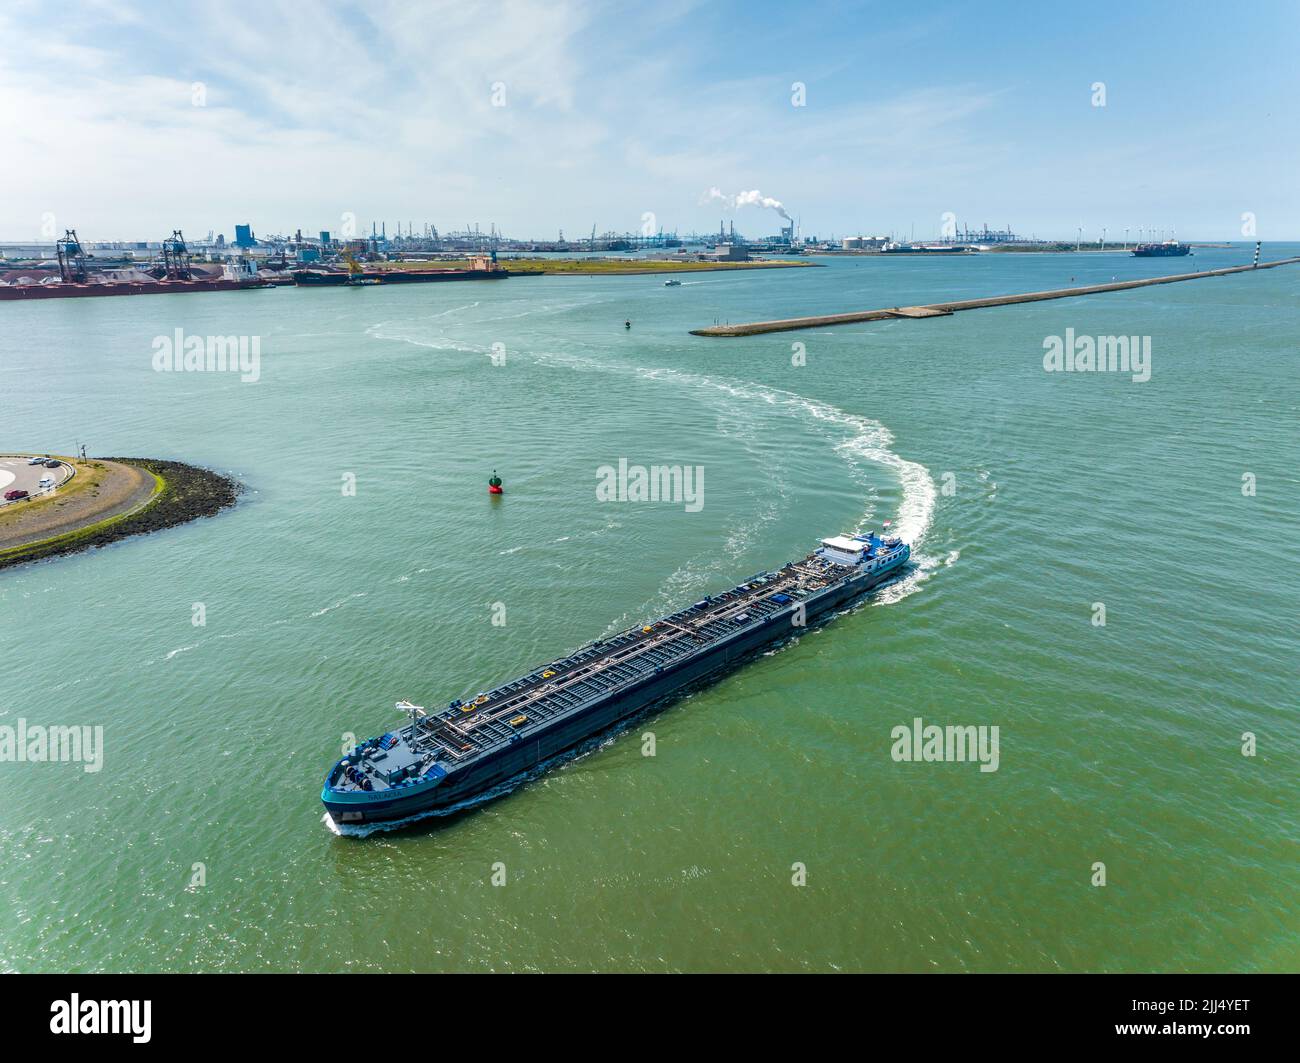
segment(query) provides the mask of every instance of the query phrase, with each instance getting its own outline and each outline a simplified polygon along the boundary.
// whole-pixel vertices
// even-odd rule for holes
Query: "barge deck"
[[[404,700],[396,706],[410,718],[407,726],[355,746],[328,774],[320,797],[336,824],[395,819],[462,802],[585,741],[644,708],[679,695],[689,686],[739,664],[758,651],[818,621],[898,572],[910,559],[910,547],[899,539],[857,534],[828,538],[816,551],[773,572],[760,572],[739,585],[666,616],[592,642],[572,654],[469,699],[456,699],[434,712]]]

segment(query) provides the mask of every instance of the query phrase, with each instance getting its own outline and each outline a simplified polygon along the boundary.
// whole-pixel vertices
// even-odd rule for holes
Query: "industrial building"
[[[846,251],[880,251],[890,241],[890,237],[881,235],[873,236],[858,235],[860,236],[844,237],[841,242],[842,249]]]
[[[742,244],[736,243],[718,243],[713,251],[704,256],[719,261],[749,261],[748,249]]]

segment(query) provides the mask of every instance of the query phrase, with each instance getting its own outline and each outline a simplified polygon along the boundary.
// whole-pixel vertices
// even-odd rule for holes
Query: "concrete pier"
[[[694,335],[716,337],[735,337],[889,319],[947,316],[959,311],[1095,294],[1266,269],[1300,262],[1300,258],[1293,257],[1254,265],[1235,266],[1208,271],[1116,282],[1065,289],[997,296],[952,302],[737,324],[717,325],[690,331]]]

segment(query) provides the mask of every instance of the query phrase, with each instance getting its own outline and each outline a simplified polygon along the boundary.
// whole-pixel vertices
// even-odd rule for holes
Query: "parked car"
[[[19,489],[12,489],[4,492],[4,499],[8,501],[13,501],[28,497],[29,493],[25,490]]]
[[[49,476],[41,477],[37,487],[44,488],[48,488],[53,486],[53,478]]]
[[[44,465],[49,468],[59,468],[62,463],[55,459],[49,459],[44,462]]]
[[[44,464],[47,459],[41,456],[34,456],[28,459],[28,465],[39,465]]]

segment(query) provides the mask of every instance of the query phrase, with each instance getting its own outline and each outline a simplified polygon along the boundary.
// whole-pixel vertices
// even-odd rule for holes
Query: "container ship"
[[[1137,244],[1131,253],[1135,257],[1179,257],[1189,255],[1191,251],[1191,246],[1174,240],[1164,241],[1165,242]]]
[[[826,537],[811,554],[774,572],[762,572],[722,594],[703,598],[686,609],[589,644],[571,655],[467,700],[452,700],[444,708],[428,711],[405,700],[396,705],[410,720],[405,726],[358,744],[328,770],[320,796],[328,815],[338,825],[404,820],[423,813],[459,808],[611,728],[636,713],[662,703],[733,668],[770,645],[806,629],[898,573],[910,559],[910,546],[898,538],[873,534]]]

